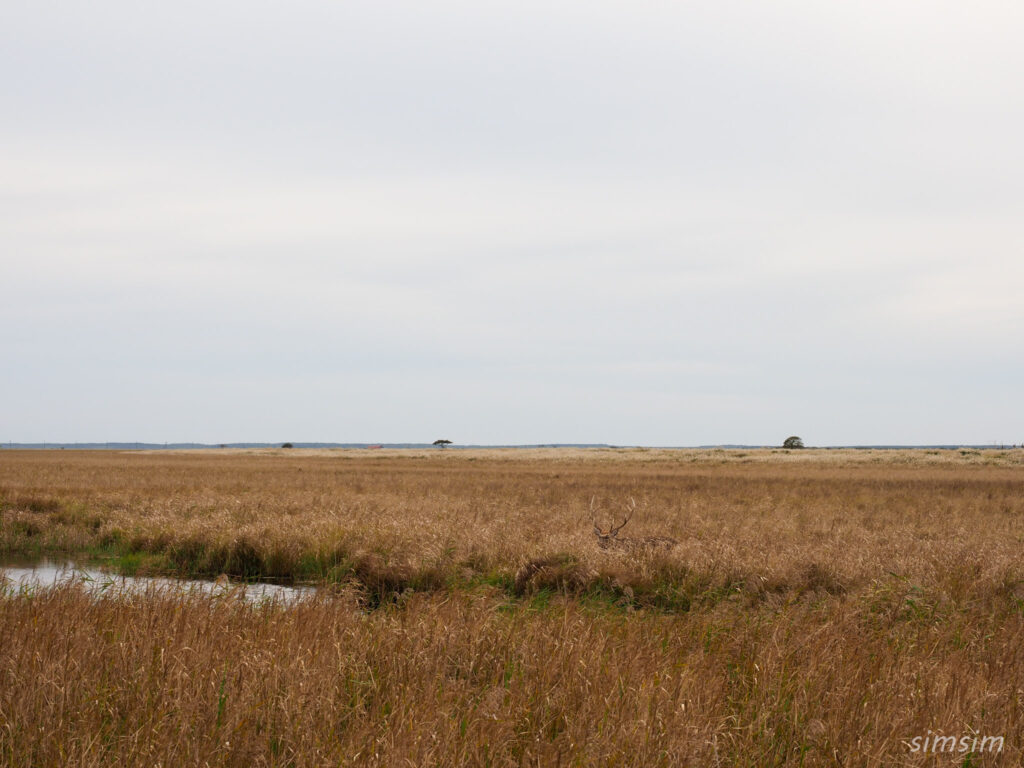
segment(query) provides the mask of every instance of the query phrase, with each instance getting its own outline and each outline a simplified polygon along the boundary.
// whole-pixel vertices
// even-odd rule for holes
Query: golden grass
[[[1003,753],[972,755],[970,765],[1017,765],[1024,756],[1024,465],[1022,452],[555,451],[383,453],[379,451],[150,453],[0,452],[0,548],[9,552],[90,552],[139,566],[176,571],[321,578],[333,585],[318,600],[293,606],[250,606],[222,599],[158,595],[97,599],[74,587],[0,601],[0,764],[252,765],[949,765],[954,757],[911,752],[905,741],[930,732],[1004,736]],[[640,505],[629,534],[673,536],[681,542],[672,552],[635,556],[602,552],[593,541],[588,508],[593,495],[609,510],[632,495]]]

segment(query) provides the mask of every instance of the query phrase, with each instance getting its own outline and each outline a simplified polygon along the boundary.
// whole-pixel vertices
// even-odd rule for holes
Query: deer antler
[[[603,532],[597,522],[595,507],[595,497],[592,496],[590,503],[590,511],[594,528],[596,534],[600,535]]]
[[[624,521],[618,526],[613,528],[611,533],[614,537],[630,520],[636,509],[636,501],[631,497],[630,499],[630,503],[626,508],[627,512]]]

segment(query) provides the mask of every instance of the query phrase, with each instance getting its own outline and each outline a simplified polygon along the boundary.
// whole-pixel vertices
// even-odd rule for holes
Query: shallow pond
[[[0,591],[15,593],[49,587],[75,581],[91,592],[102,594],[113,593],[141,594],[154,591],[178,591],[203,595],[209,594],[237,597],[253,602],[272,600],[291,602],[315,594],[317,588],[309,586],[291,586],[265,582],[245,582],[228,580],[223,576],[216,580],[136,576],[122,576],[93,565],[82,565],[72,561],[36,560],[0,557]]]

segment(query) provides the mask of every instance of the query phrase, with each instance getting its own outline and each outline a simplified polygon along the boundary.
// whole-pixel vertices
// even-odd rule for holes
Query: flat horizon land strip
[[[1024,754],[1024,451],[559,450],[523,451],[0,452],[0,555],[101,560],[120,572],[309,580],[323,585],[316,598],[293,604],[248,604],[230,594],[200,596],[157,590],[145,595],[91,592],[79,584],[19,593],[7,587],[0,611],[0,765],[615,765],[1019,765]],[[608,551],[597,547],[589,507],[614,520],[632,497],[638,509],[623,534],[674,537],[680,544],[670,551]]]

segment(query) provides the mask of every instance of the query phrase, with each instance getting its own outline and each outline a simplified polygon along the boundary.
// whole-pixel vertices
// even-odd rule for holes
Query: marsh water
[[[251,582],[205,579],[192,579],[142,576],[123,576],[94,565],[83,564],[68,560],[35,559],[0,557],[0,592],[16,593],[50,587],[70,582],[81,584],[88,591],[100,594],[142,594],[154,591],[175,591],[200,595],[215,595],[236,596],[251,602],[271,600],[290,602],[315,594],[317,588],[309,586],[294,586],[265,582]]]

